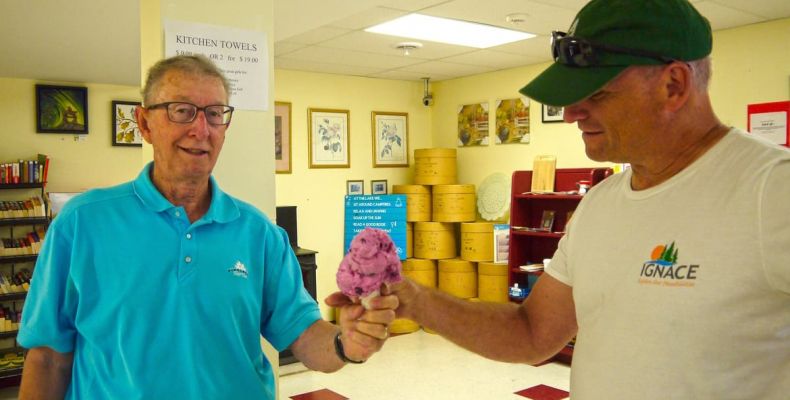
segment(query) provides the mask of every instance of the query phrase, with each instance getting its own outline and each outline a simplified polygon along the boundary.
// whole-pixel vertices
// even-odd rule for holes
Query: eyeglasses
[[[190,123],[195,120],[198,111],[203,111],[207,122],[212,125],[228,125],[231,121],[232,114],[235,108],[227,105],[210,105],[203,107],[199,107],[194,104],[185,102],[165,102],[146,107],[147,109],[166,108],[169,121],[177,123]]]
[[[649,51],[625,48],[617,46],[595,43],[585,39],[569,36],[564,32],[552,31],[552,52],[555,62],[570,66],[583,67],[589,67],[601,65],[598,59],[598,53],[602,51],[604,52],[622,54],[655,59],[667,64],[669,64],[677,60]]]

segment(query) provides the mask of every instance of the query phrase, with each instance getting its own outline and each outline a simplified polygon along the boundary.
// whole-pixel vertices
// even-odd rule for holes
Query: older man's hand
[[[340,292],[333,293],[325,299],[325,304],[339,309],[338,318],[338,324],[341,330],[341,338],[347,358],[356,361],[365,361],[374,353],[380,350],[384,342],[389,336],[389,326],[395,318],[395,311],[399,306],[398,298],[390,293],[389,287],[382,286],[381,295],[370,300],[370,309],[366,311],[363,306]]]

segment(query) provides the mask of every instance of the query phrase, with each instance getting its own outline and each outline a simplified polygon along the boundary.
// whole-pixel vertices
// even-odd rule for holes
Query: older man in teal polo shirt
[[[346,306],[338,328],[322,320],[316,303],[303,288],[299,266],[283,230],[275,226],[258,209],[223,192],[210,174],[220,153],[234,108],[228,105],[228,83],[216,66],[203,57],[181,56],[163,60],[151,68],[143,93],[145,106],[135,112],[144,139],[153,145],[155,161],[147,165],[134,181],[106,189],[92,190],[70,201],[51,225],[35,271],[18,338],[20,345],[30,349],[25,364],[20,397],[63,399],[274,399],[273,372],[260,347],[261,334],[280,351],[290,345],[297,358],[310,368],[329,372],[339,369],[347,362],[362,362],[380,349],[399,301],[393,296],[381,296],[368,313],[359,306]]]

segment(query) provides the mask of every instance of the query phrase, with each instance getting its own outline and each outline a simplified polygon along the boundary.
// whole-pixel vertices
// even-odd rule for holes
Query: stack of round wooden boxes
[[[403,273],[418,283],[430,287],[438,287],[442,291],[457,297],[474,301],[507,302],[507,264],[493,264],[493,223],[476,221],[476,201],[474,184],[457,184],[456,149],[435,148],[431,149],[418,149],[414,151],[415,168],[414,185],[393,185],[392,194],[405,194],[407,199],[407,259],[403,263]],[[389,330],[394,333],[406,333],[418,330],[420,325],[406,319],[397,319]]]

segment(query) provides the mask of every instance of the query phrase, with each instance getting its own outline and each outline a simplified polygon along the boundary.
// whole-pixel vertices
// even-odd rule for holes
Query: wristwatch
[[[357,364],[361,364],[365,362],[365,360],[361,361],[356,361],[348,358],[345,353],[341,338],[341,332],[339,332],[335,335],[334,340],[335,350],[337,355],[343,362],[348,363]]]

